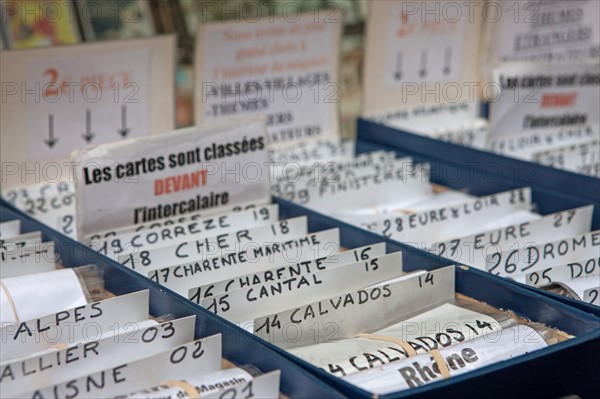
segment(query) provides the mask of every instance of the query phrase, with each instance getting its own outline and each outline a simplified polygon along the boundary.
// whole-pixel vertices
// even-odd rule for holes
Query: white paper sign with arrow
[[[27,101],[29,148],[29,158],[38,159],[67,154],[72,150],[87,145],[103,143],[118,140],[125,137],[143,136],[148,134],[148,99],[150,95],[148,65],[150,54],[149,49],[142,49],[115,52],[110,54],[92,55],[84,57],[77,56],[43,59],[32,61],[27,66],[27,88],[36,90],[36,101]],[[44,130],[48,130],[47,135],[40,135]]]
[[[37,48],[3,52],[0,58],[0,69],[2,73],[2,99],[0,123],[3,190],[43,183],[52,184],[62,181],[72,181],[72,170],[69,160],[70,151],[78,148],[142,136],[160,134],[174,129],[174,90],[176,38],[172,34],[154,37],[43,48]]]

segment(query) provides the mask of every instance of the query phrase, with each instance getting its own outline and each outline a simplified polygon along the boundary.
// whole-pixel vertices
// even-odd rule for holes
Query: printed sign
[[[41,159],[68,154],[74,149],[88,145],[114,141],[121,138],[143,136],[149,133],[147,116],[149,112],[148,103],[153,94],[149,89],[149,74],[150,48],[139,48],[116,52],[92,54],[84,56],[78,55],[39,59],[28,62],[26,87],[40,86],[41,94],[41,101],[27,102],[29,150],[29,159]]]
[[[125,138],[166,132],[174,129],[174,84],[175,36],[162,37],[14,51],[3,53],[0,62],[2,73],[2,115],[0,126],[2,133],[1,149],[3,189],[44,182],[72,181],[71,165],[68,158],[69,151],[89,145],[123,140]]]
[[[452,80],[459,78],[464,66],[469,25],[448,18],[423,22],[423,17],[427,18],[427,14],[413,15],[401,4],[397,4],[389,11],[387,26],[386,58],[384,66],[386,73],[384,77],[387,86],[401,86],[403,82],[417,82]],[[456,20],[462,15],[463,8],[454,9]]]
[[[475,102],[478,97],[473,83],[477,80],[477,62],[479,51],[479,34],[481,27],[483,1],[457,2],[442,0],[433,2],[391,1],[379,1],[371,2],[367,24],[364,87],[364,112],[380,111],[405,105],[414,105],[428,103],[455,103],[463,101]]]
[[[120,143],[111,143],[74,152],[71,159],[79,164],[75,170],[77,193],[77,235],[82,238],[92,233],[189,213],[249,202],[266,202],[270,200],[267,144],[263,120],[253,120],[238,124],[207,129],[190,128],[155,137],[133,139]]]
[[[537,130],[544,130],[548,131],[585,124],[596,126],[600,124],[598,109],[600,102],[600,63],[596,62],[574,64],[566,63],[549,64],[533,63],[515,63],[503,64],[494,71],[494,79],[499,92],[490,105],[490,138],[495,139],[502,136],[529,134]]]
[[[283,18],[250,22],[200,24],[196,41],[196,98],[195,119],[197,124],[206,124],[221,120],[266,114],[270,144],[297,142],[339,136],[337,108],[339,89],[337,81],[341,30],[341,16],[337,8],[328,15],[315,18],[316,14],[301,13],[292,19]]]
[[[499,63],[511,61],[535,61],[544,62],[557,61],[561,62],[595,58],[600,58],[600,28],[598,24],[598,16],[600,12],[600,2],[593,0],[574,1],[570,0],[556,0],[552,1],[493,1],[484,7],[485,31],[483,47],[487,53],[482,64],[484,68],[483,74],[486,82],[490,80],[490,73]]]
[[[144,232],[149,230],[158,229],[162,227],[170,226],[174,228],[181,224],[192,223],[202,218],[213,217],[217,217],[234,214],[244,211],[253,210],[264,215],[263,213],[265,204],[247,203],[237,205],[223,206],[218,208],[202,210],[201,212],[195,212],[177,216],[158,219],[146,222],[98,232],[85,237],[82,241],[88,243],[98,240],[107,239],[111,237]],[[107,247],[97,251],[103,253],[107,252]]]

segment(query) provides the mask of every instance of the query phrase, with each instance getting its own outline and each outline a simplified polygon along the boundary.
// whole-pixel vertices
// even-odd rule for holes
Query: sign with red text
[[[494,77],[499,93],[490,105],[490,136],[495,139],[503,136],[530,135],[538,131],[552,132],[561,129],[585,125],[598,126],[600,122],[598,111],[600,104],[600,62],[591,61],[576,63],[505,63],[495,70]]]
[[[339,136],[337,107],[339,92],[338,76],[341,27],[341,16],[339,10],[317,14],[309,13],[258,21],[200,24],[196,42],[196,94],[195,119],[197,124],[208,124],[217,121],[256,115],[266,115],[270,145],[335,137]]]
[[[141,48],[108,53],[92,54],[85,57],[75,55],[31,60],[27,66],[27,87],[38,88],[41,95],[38,101],[30,101],[26,103],[28,116],[27,130],[29,141],[29,158],[39,159],[68,154],[74,149],[88,145],[104,143],[128,137],[144,136],[148,134],[148,102],[152,94],[149,87],[149,72],[150,48]]]
[[[174,127],[174,84],[175,40],[173,36],[151,38],[3,52],[0,63],[2,74],[2,115],[0,124],[2,132],[1,145],[3,188],[72,180],[68,159],[70,151],[82,147],[171,131]]]
[[[92,233],[207,210],[250,202],[265,203],[269,201],[269,172],[267,142],[263,120],[256,119],[211,129],[189,128],[154,137],[131,139],[123,142],[111,143],[75,151],[72,155],[72,161],[78,165],[75,169],[78,233],[78,237],[84,237]]]

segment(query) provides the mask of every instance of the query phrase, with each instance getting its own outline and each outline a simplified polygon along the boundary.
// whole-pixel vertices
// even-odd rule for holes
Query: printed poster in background
[[[150,36],[154,35],[156,31],[149,0],[113,0],[105,1],[83,0],[77,0],[76,4],[84,35],[86,41],[103,40],[115,40]]]
[[[264,121],[260,118],[232,123],[209,129],[189,128],[162,135],[126,140],[83,149],[73,152],[71,159],[75,162],[77,225],[78,236],[82,238],[95,232],[115,229],[149,221],[246,203],[265,203],[270,201],[268,153]]]
[[[577,63],[528,63],[518,62],[503,64],[494,71],[495,84],[500,91],[490,105],[490,137],[496,139],[507,136],[526,135],[541,131],[551,132],[564,128],[588,125],[597,131],[600,124],[599,110],[600,106],[600,62],[589,61]]]
[[[244,21],[200,24],[196,42],[196,66],[195,122],[199,125],[250,116],[265,115],[270,144],[274,145],[338,137],[338,109],[339,87],[338,78],[340,42],[342,22],[339,10],[321,10],[317,13],[305,11],[287,17],[269,18],[256,22]]]
[[[1,0],[0,5],[1,26],[7,41],[7,47],[17,49],[77,43],[80,39],[73,3],[67,0],[48,1],[14,0]]]
[[[3,52],[0,62],[2,72],[3,96],[0,112],[2,175],[3,189],[41,183],[55,183],[61,180],[72,181],[71,170],[68,165],[70,151],[82,147],[171,131],[174,127],[175,36],[161,36],[149,38]]]

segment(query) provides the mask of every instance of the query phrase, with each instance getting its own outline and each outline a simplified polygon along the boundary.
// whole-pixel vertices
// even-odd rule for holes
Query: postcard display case
[[[563,382],[570,378],[565,375],[551,377],[546,373],[562,362],[558,353],[547,358],[529,359],[531,353],[526,356],[488,367],[435,384],[392,395],[389,397],[409,397],[476,396],[484,394],[493,397],[505,397],[512,394],[525,397],[554,397],[565,394],[570,390],[583,397],[598,394],[590,374],[590,385],[580,380],[569,387],[561,386],[548,386],[550,380]],[[430,181],[455,189],[467,190],[471,194],[478,196],[522,187],[528,185],[532,187],[532,200],[538,204],[538,210],[542,215],[586,205],[599,203],[597,197],[583,198],[544,187],[539,180],[520,181],[510,176],[500,177],[472,167],[465,167],[461,161],[449,162],[398,146],[384,146],[364,141],[356,141],[356,154],[381,150],[394,151],[398,157],[411,157],[415,163],[430,163]],[[600,307],[552,293],[468,267],[464,266],[456,268],[456,291],[496,307],[512,310],[530,320],[538,320],[556,327],[566,314],[558,315],[557,308],[568,309],[597,322],[600,312]],[[319,230],[337,227],[341,230],[340,244],[348,248],[385,241],[388,252],[403,251],[403,270],[436,269],[456,263],[446,259],[347,223],[283,199],[276,198],[284,218],[307,214],[310,230]],[[590,334],[587,344],[591,348],[587,355],[588,364],[598,364],[598,357],[593,354],[600,342],[597,329]],[[301,361],[307,367],[317,373],[343,392],[355,392],[336,378]],[[544,169],[548,173],[573,175],[572,173],[548,168],[540,165],[524,162],[525,166],[531,170]],[[386,138],[392,136],[389,128],[361,120],[358,125],[363,129],[367,124],[372,129],[381,129],[380,134],[387,133]],[[424,140],[444,146],[462,147],[406,133],[416,140]],[[591,229],[599,229],[599,214],[596,206]],[[557,356],[555,366],[550,366],[552,356]],[[365,131],[359,131],[359,137],[366,137]],[[435,153],[448,153],[448,147],[443,150]],[[540,378],[539,382],[533,382],[529,378]],[[486,387],[503,387],[498,391]],[[399,137],[405,134],[395,132]],[[572,349],[566,349],[565,355]],[[510,387],[505,381],[511,381]]]
[[[521,397],[553,397],[574,394],[584,397],[599,394],[593,371],[584,371],[576,378],[568,377],[560,368],[579,356],[587,357],[585,368],[599,361],[591,355],[600,348],[600,332],[597,327],[600,319],[592,314],[596,307],[571,300],[563,301],[579,305],[578,309],[551,299],[538,290],[471,268],[463,266],[456,268],[456,292],[502,309],[509,309],[529,320],[537,320],[548,325],[563,328],[573,334],[578,330],[584,334],[575,339],[586,341],[581,343],[581,353],[576,342],[571,340],[569,348],[561,349],[561,344],[511,360],[494,364],[444,381],[384,396],[389,398],[420,397],[503,397],[514,395]],[[387,252],[402,251],[404,270],[433,269],[451,265],[451,261],[397,242],[282,199],[275,198],[281,209],[282,217],[307,215],[310,230],[318,230],[336,227],[340,228],[340,244],[346,247],[352,247],[386,241]],[[360,390],[299,359],[297,361],[344,393],[352,397],[371,397],[368,392]]]
[[[600,229],[600,190],[599,179],[524,161],[519,160],[421,136],[412,133],[400,131],[360,118],[358,137],[366,140],[357,142],[357,153],[382,149],[391,150],[400,156],[412,156],[416,162],[427,162],[431,164],[431,181],[456,189],[467,189],[469,193],[480,196],[495,192],[529,186],[532,188],[532,198],[541,214],[548,214],[591,204],[595,205],[592,222],[592,230]],[[600,316],[600,307],[586,304],[546,291],[540,291],[546,295]]]
[[[430,371],[444,377],[432,376],[434,382],[381,395],[372,392],[350,383],[351,379],[341,378],[295,355],[284,345],[279,346],[274,343],[282,342],[254,329],[254,334],[240,323],[233,323],[216,314],[216,310],[201,306],[170,289],[173,285],[162,286],[135,271],[134,256],[131,254],[131,269],[85,245],[70,238],[34,219],[0,198],[0,222],[18,220],[21,234],[39,231],[44,242],[52,242],[55,253],[64,267],[71,268],[93,264],[101,270],[104,287],[108,293],[120,296],[144,290],[148,291],[150,300],[149,313],[159,319],[163,314],[176,319],[195,315],[195,333],[186,331],[198,339],[220,334],[222,345],[222,359],[240,367],[247,365],[255,366],[263,373],[280,371],[280,397],[301,398],[394,398],[413,397],[418,398],[479,397],[562,397],[572,395],[583,397],[600,397],[600,385],[597,378],[600,360],[600,307],[572,299],[496,276],[474,268],[460,265],[453,261],[370,231],[283,199],[273,196],[272,201],[277,205],[265,205],[277,207],[280,220],[301,216],[306,218],[309,233],[315,233],[327,229],[339,229],[339,245],[344,248],[355,248],[369,246],[381,242],[385,243],[385,253],[390,254],[397,252],[387,268],[387,272],[394,272],[394,278],[404,279],[403,272],[422,271],[411,276],[416,289],[420,289],[422,275],[427,283],[429,276],[439,275],[444,277],[444,296],[447,305],[450,297],[459,301],[471,298],[480,306],[490,306],[513,318],[516,325],[525,324],[529,325],[538,324],[544,328],[549,327],[560,337],[551,344],[521,355],[508,354],[506,359],[451,376],[438,347],[429,353],[427,348],[422,348],[436,362]],[[531,201],[537,205],[536,212],[544,215],[591,204],[595,205],[592,224],[594,230],[600,229],[600,192],[597,179],[481,151],[437,140],[380,124],[370,119],[359,119],[356,154],[381,150],[393,153],[398,156],[409,157],[416,163],[429,163],[431,182],[479,196],[489,195],[502,191],[518,189],[526,186],[531,188]],[[113,186],[108,185],[98,188],[100,180],[89,181],[86,173],[86,184],[94,189],[79,184],[77,195],[78,206],[77,231],[80,239],[85,238],[87,233],[126,226],[119,214],[105,214],[106,197],[111,199],[111,209],[127,210],[135,203],[139,206],[149,206],[153,204],[139,202],[153,196],[143,190],[148,190],[150,177],[142,176],[142,184],[125,186],[118,189],[115,181]],[[450,31],[445,39],[451,46],[442,51],[445,41],[434,40],[430,41],[434,51],[428,50],[431,64],[444,64],[443,78],[465,80],[475,72],[475,64],[479,22],[478,18],[468,28]],[[160,69],[153,65],[140,80],[149,83],[145,90],[158,92],[157,88],[171,87],[165,96],[148,96],[156,100],[147,105],[147,112],[139,112],[143,117],[138,118],[141,128],[132,130],[135,135],[153,135],[172,129],[174,122],[172,84],[173,66],[171,62],[172,57]],[[380,81],[381,73],[367,73],[366,85],[372,95],[367,96],[369,108],[373,105],[372,109],[386,108],[386,104],[378,101],[395,98],[393,92],[381,91],[388,86],[394,89],[403,77],[421,73],[401,60],[415,59],[422,49],[408,45],[412,40],[409,34],[397,43],[400,47],[391,52],[385,51],[383,46],[367,45],[366,63],[379,65],[383,54],[391,54],[386,65],[398,68],[403,65],[402,71],[397,70],[392,83]],[[339,137],[337,107],[333,102],[327,107],[310,101],[301,106],[292,106],[288,103],[279,104],[275,108],[295,116],[295,131],[301,132],[292,138],[300,143],[309,139],[312,133],[319,131],[318,137],[311,137],[319,140]],[[2,149],[4,158],[16,161],[32,161],[20,159],[26,148],[33,148],[37,158],[59,159],[67,154],[71,144],[75,147],[74,140],[68,140],[64,128],[59,129],[63,135],[58,146],[54,137],[54,113],[48,116],[48,141],[33,141],[39,137],[33,133],[28,137],[13,137],[8,146]],[[198,85],[209,80],[208,72],[223,65],[229,65],[229,60],[210,56],[215,44],[208,39],[219,37],[219,29],[231,29],[231,25],[207,24],[198,30],[196,53],[205,55],[206,64],[196,62],[196,76],[205,76],[197,81]],[[327,60],[327,73],[336,82],[339,69],[332,54],[339,54],[341,25],[329,24],[323,34],[333,39],[326,41],[314,36],[308,44],[314,47],[309,53],[320,54]],[[16,100],[10,103],[19,118],[5,119],[7,131],[22,131],[29,122],[31,112]],[[131,125],[132,108],[114,107],[114,126],[104,130],[116,130],[124,139],[131,130],[125,125],[128,119]],[[185,140],[179,141],[165,138],[167,145],[157,145],[162,138],[156,137],[136,142],[156,145],[158,153],[183,147]],[[284,133],[291,130],[275,126],[266,126],[266,131],[272,145],[290,139]],[[159,58],[151,39],[138,39],[137,43],[145,43],[149,48],[137,58],[148,57],[156,63]],[[168,117],[162,119],[165,126],[159,127],[151,117],[162,114],[154,111],[161,106],[160,101],[167,103]],[[205,109],[197,108],[196,122],[206,119],[221,119],[221,114],[212,114]],[[140,152],[125,156],[115,151],[115,164],[145,154],[144,145],[139,145]],[[240,184],[233,189],[234,196],[251,196],[252,186]],[[310,342],[311,334],[326,331],[325,321],[335,320],[322,317],[316,326],[303,341]],[[162,38],[164,49],[162,53],[174,53],[174,36]],[[387,12],[385,8],[393,6],[381,1],[386,6],[378,10],[379,15],[389,16],[390,22],[397,23],[398,13]],[[347,331],[331,340],[320,335],[316,343],[335,342],[347,337],[357,338],[354,334],[348,335]],[[89,144],[94,138],[90,127],[84,137],[74,130],[69,135],[78,140],[82,138]],[[75,155],[87,160],[98,161],[92,148],[88,155],[85,149]],[[264,204],[271,200],[267,185],[260,193],[261,199],[256,204]],[[241,32],[258,28],[255,23],[234,25]],[[236,391],[224,390],[218,397],[236,399]],[[91,126],[92,115],[98,111],[86,109],[84,114],[87,125]],[[173,134],[203,140],[191,130]],[[420,298],[425,302],[437,303],[436,289],[431,288],[428,293],[434,300]],[[407,287],[406,291],[399,289],[406,303],[411,296],[408,284],[396,287]],[[276,20],[280,27],[271,31],[280,36],[287,26],[280,20]],[[242,124],[239,132],[251,133],[256,125]],[[178,167],[192,168],[196,160],[182,162]],[[218,103],[216,94],[210,102],[198,101],[208,107]],[[223,188],[226,179],[219,182],[211,181],[212,187]],[[406,358],[416,354],[416,349],[412,348],[413,355],[401,344]],[[371,34],[371,39],[382,42],[381,36],[386,32],[380,32],[380,36]],[[399,309],[391,308],[388,312],[398,318]],[[251,307],[242,310],[244,316],[250,318]],[[26,57],[15,61],[17,66],[25,65]],[[105,153],[101,162],[110,162],[110,153]],[[418,362],[420,358],[411,363],[423,375]],[[469,60],[469,67],[461,68],[460,61]],[[358,261],[357,252],[353,252],[358,266],[362,269],[364,264]],[[154,196],[162,195],[162,189],[158,190],[154,184]],[[469,37],[468,42],[455,39],[462,35]],[[13,66],[14,71],[21,73],[26,68]],[[276,236],[274,225],[270,225],[268,232]],[[18,322],[17,312],[10,298],[13,313]],[[400,370],[391,367],[387,369],[394,372],[394,379]],[[293,37],[300,31],[290,29],[289,35]],[[89,36],[93,26],[84,30],[84,35]],[[515,346],[521,343],[522,337],[515,337]],[[456,320],[455,315],[449,313],[447,320]],[[158,76],[170,76],[157,83]],[[145,364],[142,368],[152,374],[149,366]],[[204,92],[197,86],[196,97]],[[243,398],[248,399],[254,396],[251,391]],[[65,50],[76,52],[77,45]],[[244,157],[239,163],[251,164]],[[473,342],[475,337],[471,332],[471,339],[464,343]],[[379,314],[371,306],[375,319]],[[406,310],[402,314],[407,317],[412,314]],[[444,374],[440,370],[442,363],[446,369]],[[188,390],[188,397],[200,397],[205,395],[190,395]],[[343,275],[351,280],[350,271]],[[301,329],[309,325],[303,324],[298,331],[307,333]],[[306,20],[307,27],[312,26],[312,21]],[[74,215],[69,214],[71,222],[75,222]],[[470,362],[467,355],[461,363]],[[98,136],[96,141],[109,141]],[[170,181],[165,178],[152,183]],[[137,53],[130,51],[129,56],[134,57]],[[402,323],[414,320],[402,318]],[[93,51],[93,44],[85,51]],[[68,108],[62,108],[58,110],[65,113]],[[197,154],[204,144],[197,146]],[[230,50],[236,49],[235,45],[230,44]],[[0,246],[4,246],[5,241],[0,239]],[[422,64],[428,59],[421,56]],[[229,48],[224,45],[216,47],[224,49]],[[75,237],[75,230],[71,228],[71,234]],[[405,345],[413,345],[399,339]],[[377,369],[369,362],[369,368]],[[265,326],[270,321],[267,315]],[[398,31],[403,35],[409,31]],[[200,287],[198,287],[198,298],[200,298]],[[311,307],[302,302],[304,308]],[[440,349],[447,347],[440,343]],[[353,255],[351,250],[345,255]],[[28,55],[26,51],[18,54]],[[378,322],[387,320],[382,317]],[[330,49],[323,43],[329,43]],[[272,216],[276,216],[277,212],[272,212]],[[430,281],[433,288],[433,276]],[[414,311],[421,308],[416,305]],[[519,332],[518,328],[510,331]],[[157,272],[154,277],[159,280]],[[259,145],[263,149],[262,140]],[[360,369],[351,361],[355,368]],[[257,80],[263,77],[259,74]],[[483,334],[482,339],[488,336]]]
[[[102,269],[106,289],[113,294],[122,295],[143,290],[150,290],[150,314],[155,315],[170,314],[177,318],[196,315],[195,334],[194,340],[221,333],[223,357],[237,365],[253,364],[259,368],[263,373],[278,369],[282,371],[281,384],[281,393],[289,397],[298,398],[343,398],[341,394],[261,343],[259,339],[243,331],[229,322],[202,309],[191,302],[143,277],[131,270],[79,243],[47,227],[14,208],[3,200],[0,200],[1,221],[20,220],[22,233],[41,231],[44,241],[54,241],[56,254],[64,266],[69,268],[93,263]]]
[[[467,397],[479,397],[483,392],[488,397],[503,397],[511,393],[529,396],[544,396],[576,393],[584,397],[595,396],[598,392],[594,360],[590,355],[600,350],[600,319],[592,315],[486,273],[466,268],[456,268],[456,291],[499,308],[512,310],[520,316],[558,328],[575,337],[559,344],[439,382],[383,397],[447,397],[452,394]],[[118,295],[146,289],[150,290],[150,310],[152,314],[172,314],[177,317],[196,315],[197,338],[222,333],[224,357],[237,364],[252,363],[264,371],[282,369],[281,392],[293,398],[334,397],[361,397],[368,398],[372,395],[311,365],[281,349],[241,329],[220,317],[209,312],[113,261],[39,223],[2,201],[2,221],[20,219],[23,232],[42,231],[44,239],[53,241],[65,267],[73,267],[93,262],[103,269],[106,288]],[[310,231],[333,227],[340,228],[341,244],[347,247],[382,242],[382,237],[280,199],[274,199],[279,204],[281,218],[307,214]],[[447,265],[448,261],[386,239],[388,252],[403,250],[403,262],[408,268],[433,268]],[[509,386],[504,381],[512,381]]]

